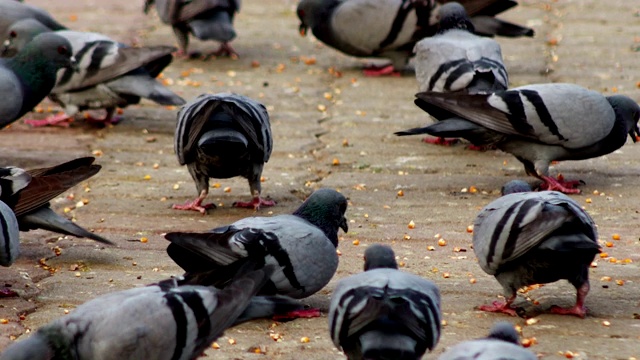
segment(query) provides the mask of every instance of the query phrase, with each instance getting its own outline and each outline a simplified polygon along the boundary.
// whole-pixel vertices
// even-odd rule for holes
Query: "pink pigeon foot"
[[[222,56],[227,56],[231,58],[236,59],[240,56],[239,55],[233,48],[230,44],[226,43],[222,43],[219,48],[219,49],[209,54],[208,56],[213,56],[217,57]]]
[[[297,310],[286,313],[273,316],[273,320],[278,321],[288,321],[299,318],[311,318],[320,317],[321,313],[319,309],[312,308],[312,309]]]
[[[540,190],[558,191],[567,194],[579,194],[581,191],[575,188],[577,186],[582,182],[578,181],[566,181],[562,179],[555,179],[549,176],[541,176],[544,182],[540,186]]]
[[[33,127],[56,126],[65,127],[69,127],[71,122],[73,122],[73,116],[70,116],[65,113],[59,113],[48,117],[44,119],[25,119],[24,123]]]
[[[471,144],[466,147],[467,150],[478,151],[482,151],[495,150],[496,148],[496,147],[491,145],[483,146],[479,146],[473,145]]]
[[[272,200],[266,200],[259,197],[254,197],[252,201],[248,202],[241,202],[243,201],[234,202],[233,205],[234,207],[245,208],[252,208],[257,211],[262,206],[268,207],[276,205],[276,202]]]
[[[422,142],[430,144],[445,146],[449,146],[457,143],[460,141],[457,139],[449,139],[438,137],[426,137],[422,139]]]
[[[394,70],[393,65],[388,65],[381,67],[376,66],[372,65],[368,65],[370,66],[365,67],[363,71],[364,75],[370,77],[390,76],[399,77],[401,76],[400,72]]]
[[[573,306],[568,308],[563,308],[555,305],[551,307],[550,312],[554,314],[565,315],[573,315],[581,318],[585,318],[586,314],[586,309],[583,305],[579,305],[577,304]]]
[[[181,210],[189,210],[198,211],[204,215],[207,211],[207,209],[213,208],[217,207],[212,203],[202,205],[202,200],[203,202],[204,198],[197,198],[197,199],[184,203],[186,204],[180,205],[176,204],[172,205],[173,210],[174,209]]]
[[[489,312],[503,313],[512,316],[517,316],[516,310],[510,307],[511,302],[507,301],[505,302],[495,301],[490,305],[482,305],[477,307],[478,310]]]

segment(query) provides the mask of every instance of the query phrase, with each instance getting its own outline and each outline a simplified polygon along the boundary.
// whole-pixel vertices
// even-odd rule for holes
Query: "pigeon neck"
[[[28,111],[36,105],[32,99],[39,101],[43,97],[41,93],[48,94],[55,85],[57,71],[58,69],[54,63],[45,59],[25,49],[12,58],[8,60],[8,65],[15,73],[19,78],[24,87],[25,93],[23,107],[29,106]]]
[[[63,326],[50,325],[39,329],[37,333],[41,341],[46,341],[48,348],[53,354],[52,358],[66,360],[76,359],[77,357],[70,344],[71,343],[78,340],[77,338],[72,341],[65,336]],[[50,357],[43,357],[48,359]]]
[[[337,248],[338,244],[338,235],[339,223],[336,221],[331,221],[328,216],[324,214],[326,212],[322,208],[305,203],[297,210],[292,214],[309,222],[322,230],[325,235],[329,238],[333,245]]]

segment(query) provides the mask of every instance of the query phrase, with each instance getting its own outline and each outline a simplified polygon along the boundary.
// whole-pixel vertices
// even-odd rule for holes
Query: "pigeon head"
[[[638,128],[638,122],[640,118],[640,106],[635,101],[628,97],[623,95],[608,96],[607,99],[616,113],[616,118],[623,118],[627,131],[633,142],[637,142],[637,136],[640,136],[640,131]]]
[[[33,38],[42,33],[52,31],[52,30],[40,22],[32,18],[28,18],[15,22],[8,28],[3,45],[2,52],[2,57],[11,57],[23,49]]]
[[[395,259],[395,255],[391,247],[385,245],[379,244],[374,244],[367,248],[364,254],[364,261],[365,259],[364,269],[365,271],[380,268],[386,268],[397,269],[398,265]]]
[[[335,0],[328,1],[324,0],[302,0],[298,5],[297,10],[297,14],[301,22],[299,27],[300,35],[305,36],[309,28],[313,28],[321,24],[326,17],[335,6],[339,5],[339,1]]]
[[[502,186],[501,191],[501,195],[505,195],[514,193],[527,192],[531,192],[532,190],[531,186],[526,182],[522,180],[512,180]]]
[[[338,242],[337,234],[340,227],[343,231],[348,232],[348,226],[345,214],[347,207],[347,200],[342,194],[332,189],[325,188],[314,191],[305,201],[293,214],[302,218],[308,221],[322,230],[337,248]]]
[[[58,69],[65,68],[74,67],[76,62],[72,52],[72,47],[68,40],[52,32],[48,32],[36,36],[24,46],[24,48],[15,56],[11,59],[15,69],[21,76],[30,75],[35,75],[29,71],[38,71],[39,75],[49,76],[53,74],[54,78]]]
[[[440,7],[439,12],[439,29],[438,33],[442,33],[452,29],[456,29],[465,30],[473,33],[475,32],[475,28],[467,14],[465,8],[460,4],[456,2],[448,2]]]
[[[7,348],[0,356],[0,360],[46,360],[56,358],[56,355],[46,336],[40,330],[25,340],[16,342]]]
[[[492,328],[488,336],[489,339],[494,339],[512,343],[520,346],[519,336],[513,325],[510,322],[502,321],[495,324]]]

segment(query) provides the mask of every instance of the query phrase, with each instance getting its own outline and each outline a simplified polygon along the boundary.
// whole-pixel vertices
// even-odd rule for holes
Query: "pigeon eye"
[[[59,46],[57,50],[59,54],[64,55],[68,53],[68,51],[66,47],[61,45],[62,46]]]
[[[11,31],[9,35],[11,38],[15,38],[17,37],[17,33],[15,31]]]

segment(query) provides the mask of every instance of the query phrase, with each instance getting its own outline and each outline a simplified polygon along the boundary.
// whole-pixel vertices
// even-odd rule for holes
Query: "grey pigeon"
[[[503,62],[500,45],[494,40],[476,35],[474,27],[461,4],[454,2],[449,2],[440,7],[439,12],[440,19],[438,34],[421,40],[414,47],[416,75],[420,91],[433,91],[444,92],[465,91],[472,94],[483,93],[489,93],[499,90],[506,90],[508,86],[508,75]]]
[[[533,353],[520,345],[518,334],[513,325],[507,322],[500,322],[495,324],[486,338],[479,339],[463,342],[454,346],[449,349],[438,358],[440,360],[537,360],[537,356]]]
[[[261,176],[264,164],[269,160],[273,146],[269,117],[266,108],[255,100],[241,95],[227,93],[203,94],[182,107],[178,114],[174,140],[174,148],[180,165],[186,165],[195,183],[199,195],[194,201],[181,205],[173,205],[174,209],[201,211],[204,215],[207,208],[215,207],[214,204],[201,205],[208,193],[209,178],[229,178],[237,176],[247,177],[253,199],[249,202],[235,202],[234,206],[258,209],[262,206],[274,206],[275,201],[261,199]]]
[[[254,296],[268,280],[272,266],[246,275],[234,281],[222,291],[213,287],[152,285],[103,295],[78,307],[70,314],[60,318],[40,328],[31,336],[10,346],[0,356],[0,360],[90,359],[123,360],[154,359],[158,360],[181,359],[195,359],[230,326],[236,321]]]
[[[380,67],[372,66],[365,68],[365,76],[398,75],[410,58],[415,44],[418,40],[434,35],[437,30],[437,16],[440,3],[433,0],[301,0],[297,8],[297,13],[300,20],[300,31],[304,36],[309,28],[318,40],[346,54],[358,57],[383,58],[391,60],[391,65]],[[479,30],[486,29],[485,35],[522,36],[533,36],[533,30],[504,22],[492,16],[516,5],[516,2],[507,0],[460,0],[474,22],[477,15],[480,21]]]
[[[637,123],[640,117],[640,108],[636,102],[624,95],[604,96],[599,93],[573,84],[555,83],[528,85],[488,95],[453,93],[424,92],[416,95],[415,104],[440,121],[427,127],[398,132],[397,136],[424,133],[440,137],[462,137],[479,146],[492,145],[513,155],[524,164],[526,173],[543,181],[542,188],[567,193],[580,193],[575,187],[580,181],[562,181],[549,176],[549,166],[552,161],[579,160],[593,158],[608,154],[623,146],[628,135],[635,142],[639,132]]]
[[[145,0],[145,13],[147,13],[150,7],[155,3],[158,15],[165,24],[171,25],[179,45],[179,53],[186,56],[190,34],[201,40],[214,40],[222,43],[219,49],[211,54],[217,56],[223,55],[238,56],[237,52],[228,43],[236,37],[233,21],[235,15],[240,9],[242,0]]]
[[[35,6],[12,0],[0,0],[0,34],[6,34],[9,27],[16,22],[25,19],[33,19],[38,21],[53,30],[61,30],[66,29],[65,26],[56,21],[51,15],[44,10]]]
[[[596,227],[592,219],[576,202],[560,192],[552,191],[528,192],[508,193],[484,207],[474,221],[473,248],[481,268],[489,275],[494,275],[503,288],[507,300],[503,303],[497,302],[479,307],[480,310],[505,313],[515,316],[517,312],[510,306],[516,298],[518,289],[529,285],[554,282],[561,279],[567,279],[577,290],[577,297],[575,306],[566,309],[555,306],[551,308],[552,312],[560,314],[570,314],[582,317],[586,315],[584,301],[589,290],[589,267],[596,254],[600,252]],[[516,187],[506,186],[507,191]]]
[[[476,35],[474,27],[463,6],[456,2],[449,2],[439,8],[439,29],[437,34],[419,41],[414,48],[416,76],[420,91],[428,91],[447,92],[462,91],[472,94],[485,94],[508,89],[508,75],[503,62],[500,45],[494,40]],[[442,138],[424,138],[423,142],[446,145],[452,142]],[[407,130],[403,134],[410,135],[412,130]],[[422,128],[417,128],[418,134]]]
[[[59,69],[72,67],[76,64],[72,54],[72,46],[65,38],[52,33],[46,33],[37,36],[24,47],[23,51],[11,59],[0,59],[0,95],[4,99],[0,105],[0,129],[10,124],[24,115],[46,97],[56,84],[56,74]]]
[[[11,265],[18,257],[20,253],[19,234],[18,222],[14,213],[4,202],[0,201],[0,240],[2,241],[0,247],[0,265],[7,267]]]
[[[114,245],[110,241],[81,227],[75,223],[55,213],[50,207],[51,200],[77,184],[91,177],[99,172],[102,166],[93,164],[95,157],[85,157],[69,161],[53,167],[29,170],[25,171],[19,168],[11,167],[0,168],[0,200],[7,204],[15,214],[21,231],[27,231],[37,229],[42,229],[72,236],[88,238],[105,244]]]
[[[259,294],[266,295],[283,295],[298,299],[310,296],[325,286],[333,276],[338,266],[338,256],[336,252],[339,227],[348,232],[347,220],[344,215],[347,207],[347,199],[341,194],[331,189],[318,189],[291,215],[282,215],[271,217],[251,217],[240,220],[230,225],[217,228],[205,233],[168,233],[165,237],[171,242],[167,250],[170,257],[186,272],[181,283],[188,284],[223,286],[232,278],[246,269],[258,268],[267,264],[275,264],[277,268],[270,281]]]
[[[434,348],[440,338],[441,315],[439,290],[435,284],[418,276],[398,270],[393,251],[390,247],[377,244],[367,248],[365,252],[365,272],[348,277],[339,281],[332,295],[329,313],[329,331],[334,344],[343,350],[349,360],[364,359],[392,359],[413,360],[420,359],[425,352]]]
[[[104,119],[85,118],[100,122],[111,122],[116,107],[125,107],[139,102],[141,98],[147,98],[161,105],[184,105],[184,99],[172,92],[155,79],[165,67],[169,65],[173,58],[171,54],[176,49],[168,46],[138,47],[129,47],[97,33],[62,30],[54,33],[70,41],[78,65],[76,69],[63,69],[59,71],[56,85],[48,96],[54,101],[64,107],[66,114],[56,115],[43,120],[30,120],[26,122],[34,126],[51,125],[68,125],[67,120],[71,120],[80,110],[97,109],[106,109],[107,114]],[[9,29],[2,54],[9,55],[18,52],[34,37],[51,30],[33,18],[15,22]]]

